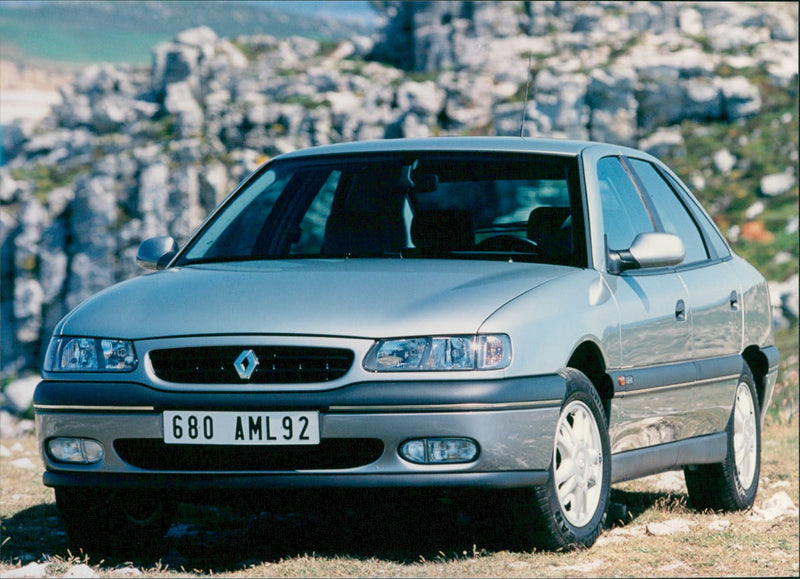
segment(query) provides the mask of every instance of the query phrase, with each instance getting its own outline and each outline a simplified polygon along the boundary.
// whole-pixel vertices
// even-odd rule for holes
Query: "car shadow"
[[[612,488],[610,498],[610,503],[606,523],[606,528],[624,527],[632,524],[644,513],[654,508],[669,512],[681,513],[691,509],[688,505],[688,495],[684,492],[656,491],[631,491]]]
[[[169,551],[162,562],[173,566],[197,569],[234,570],[265,562],[276,562],[313,553],[317,557],[378,559],[402,564],[430,560],[447,560],[471,556],[477,551],[502,549],[502,530],[500,525],[486,525],[485,508],[479,508],[473,497],[419,493],[358,491],[323,493],[318,496],[303,496],[300,502],[274,503],[227,506],[180,506],[177,520],[167,535]]]
[[[305,493],[287,500],[283,497],[237,497],[232,504],[197,505],[180,504],[172,527],[154,551],[142,551],[136,544],[121,552],[86,552],[70,544],[54,504],[44,504],[26,509],[2,521],[4,539],[0,552],[3,561],[13,563],[41,560],[43,555],[58,556],[66,560],[76,557],[89,563],[111,568],[130,562],[145,569],[164,568],[202,572],[233,572],[264,563],[273,563],[312,554],[316,557],[374,559],[404,564],[422,561],[451,561],[502,550],[516,550],[509,537],[509,517],[519,516],[507,508],[501,493],[457,492],[442,494],[395,491],[391,492],[352,492]],[[612,489],[607,528],[630,525],[644,512],[654,507],[685,508],[686,495],[665,492],[634,492]]]
[[[160,568],[194,570],[204,572],[231,572],[267,562],[276,562],[309,554],[322,557],[371,558],[401,563],[462,558],[480,549],[495,550],[502,542],[502,537],[466,511],[485,511],[471,507],[463,498],[412,493],[374,493],[365,491],[345,493],[305,493],[286,501],[284,497],[268,500],[258,497],[236,497],[233,503],[206,505],[180,504],[174,522],[165,538],[149,551],[138,545],[115,551],[86,551],[69,541],[55,504],[43,504],[28,508],[2,520],[3,542],[0,548],[0,561],[16,564],[56,557],[102,565],[109,569],[130,562],[145,569]]]
[[[25,563],[41,559],[43,555],[54,555],[67,556],[67,536],[61,523],[57,508],[54,503],[46,503],[37,505],[20,511],[8,518],[4,517],[0,521],[2,529],[2,535],[0,547],[0,557],[3,561],[12,563],[21,562]]]

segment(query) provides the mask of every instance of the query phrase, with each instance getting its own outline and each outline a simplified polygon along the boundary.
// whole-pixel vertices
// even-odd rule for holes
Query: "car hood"
[[[123,282],[101,292],[80,305],[64,319],[56,330],[56,334],[138,339],[177,336],[221,334],[293,334],[372,338],[416,335],[476,333],[485,319],[510,300],[542,284],[576,270],[567,267],[524,263],[469,261],[379,259],[352,259],[348,260],[288,260],[199,265],[169,269]]]

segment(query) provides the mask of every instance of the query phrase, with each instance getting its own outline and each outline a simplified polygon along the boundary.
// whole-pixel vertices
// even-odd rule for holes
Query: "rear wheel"
[[[85,551],[118,551],[128,553],[148,551],[156,547],[169,528],[176,506],[174,502],[165,500],[153,493],[130,491],[112,491],[90,488],[55,488],[57,506],[71,543]]]
[[[753,505],[757,491],[760,473],[760,461],[761,439],[759,406],[753,379],[749,368],[745,365],[737,384],[733,408],[727,429],[728,439],[727,456],[723,462],[715,464],[683,467],[691,504],[699,510],[707,509],[731,511],[748,509]]]
[[[553,550],[590,547],[601,533],[608,505],[610,488],[610,450],[606,420],[601,401],[592,384],[585,375],[575,369],[567,369],[564,374],[567,379],[567,393],[558,419],[554,440],[552,461],[548,480],[545,486],[533,490],[526,501],[534,518],[523,522],[530,528],[518,530],[529,535],[534,545]]]

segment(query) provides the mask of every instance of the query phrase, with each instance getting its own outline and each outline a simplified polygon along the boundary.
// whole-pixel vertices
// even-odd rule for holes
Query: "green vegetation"
[[[799,134],[797,95],[788,91],[776,89],[762,82],[760,88],[764,103],[760,114],[731,123],[719,121],[710,123],[684,122],[682,128],[685,146],[663,158],[691,187],[692,178],[701,177],[705,185],[694,192],[715,220],[723,233],[728,234],[734,225],[740,227],[750,221],[763,225],[764,233],[756,238],[740,234],[731,240],[735,251],[756,265],[768,279],[781,281],[798,271],[799,252],[797,231],[787,227],[798,215],[798,181],[789,191],[771,199],[760,194],[760,181],[763,177],[797,167]],[[737,160],[729,175],[722,174],[714,165],[713,154],[726,148]],[[746,211],[760,201],[764,206],[763,213],[749,219]]]
[[[78,174],[87,169],[87,167],[64,167],[58,164],[53,164],[37,163],[11,169],[10,174],[15,180],[32,182],[34,186],[34,194],[39,201],[44,204],[48,204],[48,196],[49,192],[56,188],[70,185]]]
[[[798,384],[798,353],[800,349],[798,329],[796,322],[792,327],[777,330],[775,337],[777,346],[781,353],[781,361],[777,381],[773,395],[772,401],[767,414],[768,420],[777,424],[790,424],[797,421],[800,407]]]

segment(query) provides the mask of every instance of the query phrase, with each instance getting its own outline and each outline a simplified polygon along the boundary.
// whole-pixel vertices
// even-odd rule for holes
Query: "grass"
[[[667,490],[656,476],[619,485],[612,492],[612,502],[628,507],[627,521],[607,530],[592,550],[569,553],[517,552],[504,549],[502,533],[460,522],[451,505],[441,505],[428,512],[413,511],[413,503],[403,502],[404,511],[367,502],[374,516],[349,517],[336,522],[308,514],[275,516],[263,511],[230,507],[183,506],[160,557],[133,561],[110,559],[103,561],[67,551],[66,539],[54,506],[52,491],[43,487],[35,439],[30,437],[3,443],[11,455],[2,457],[0,504],[3,543],[0,552],[0,574],[31,561],[50,561],[50,575],[62,575],[73,565],[86,562],[101,576],[111,576],[120,569],[135,567],[146,577],[228,577],[405,576],[414,577],[617,576],[621,577],[696,576],[782,576],[798,574],[798,518],[787,516],[770,521],[755,520],[750,513],[715,514],[695,512],[686,506],[685,489]],[[757,505],[781,491],[798,503],[798,432],[796,419],[789,423],[770,422],[765,429],[761,485]],[[668,536],[654,536],[646,531],[649,524],[682,519],[690,530]],[[36,468],[25,468],[15,461],[28,458]]]
[[[138,572],[144,577],[342,577],[365,576],[430,577],[554,577],[798,576],[800,544],[797,516],[786,515],[767,521],[757,516],[768,499],[785,492],[796,506],[800,498],[798,420],[798,331],[796,326],[775,334],[782,358],[775,394],[764,428],[760,488],[753,513],[700,513],[688,508],[685,487],[678,472],[615,485],[612,491],[613,515],[609,517],[609,526],[591,550],[568,553],[510,551],[502,526],[492,525],[491,511],[476,519],[465,519],[469,500],[483,501],[486,496],[453,496],[451,501],[433,501],[422,495],[393,496],[391,501],[365,494],[337,496],[326,512],[289,508],[273,513],[265,503],[249,501],[239,505],[214,507],[183,505],[159,555],[132,560],[109,557],[103,560],[70,551],[55,505],[53,491],[41,484],[42,467],[35,437],[0,441],[0,574],[31,562],[47,562],[50,576],[63,576],[71,567],[84,562],[102,577]],[[688,529],[668,536],[655,536],[656,524],[678,520]]]
[[[800,544],[797,515],[784,515],[769,521],[757,516],[768,499],[785,492],[796,507],[800,497],[800,450],[798,427],[798,330],[796,326],[775,335],[783,356],[775,393],[764,429],[760,486],[754,511],[735,513],[696,512],[689,507],[680,472],[618,484],[612,490],[613,510],[606,530],[593,549],[569,553],[510,551],[502,526],[492,525],[491,510],[474,519],[465,518],[470,502],[486,500],[483,495],[453,496],[447,502],[416,494],[394,495],[389,502],[384,495],[337,495],[322,512],[297,506],[270,513],[268,504],[252,500],[231,506],[181,505],[175,522],[158,555],[132,561],[110,557],[102,561],[70,550],[55,506],[53,491],[41,484],[42,467],[35,437],[1,441],[0,468],[0,574],[31,562],[48,562],[50,576],[62,576],[74,565],[85,563],[101,576],[117,576],[138,572],[144,577],[352,577],[357,576],[440,577],[558,577],[798,576]],[[658,537],[657,524],[673,521],[685,525],[686,531]]]
[[[272,514],[265,504],[251,501],[240,505],[215,507],[183,505],[159,555],[132,561],[116,559],[97,560],[82,553],[71,553],[54,504],[53,491],[41,485],[42,468],[35,437],[3,441],[0,469],[0,574],[30,562],[50,562],[49,575],[61,576],[78,563],[88,564],[101,576],[118,576],[134,568],[145,577],[342,577],[365,576],[430,577],[536,577],[798,576],[798,516],[785,515],[767,522],[756,516],[767,500],[784,491],[796,506],[800,495],[797,399],[797,327],[777,335],[784,356],[773,405],[792,406],[793,413],[770,412],[764,429],[760,488],[754,512],[732,513],[699,513],[687,507],[686,491],[677,472],[616,485],[612,491],[615,519],[591,550],[568,553],[509,551],[502,528],[491,525],[492,517],[464,519],[461,499],[482,500],[483,496],[455,497],[449,501],[431,501],[420,495],[384,497],[340,495],[327,513],[300,508]],[[665,536],[654,535],[655,524],[679,520],[688,530]]]

